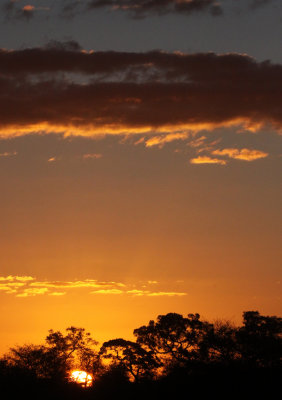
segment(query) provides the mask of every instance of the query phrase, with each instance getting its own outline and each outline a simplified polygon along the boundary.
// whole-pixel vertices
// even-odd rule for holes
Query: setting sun
[[[72,371],[70,375],[70,380],[77,383],[82,385],[83,386],[87,387],[91,386],[92,382],[93,379],[91,375],[84,371],[76,370],[74,371]]]
[[[247,400],[259,397],[275,398],[280,389],[282,349],[281,253],[282,79],[282,0],[0,0],[0,327],[0,399],[63,400],[179,400],[185,397]]]

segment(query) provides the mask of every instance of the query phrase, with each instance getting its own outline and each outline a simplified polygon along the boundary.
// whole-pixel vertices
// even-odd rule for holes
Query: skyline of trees
[[[17,399],[25,396],[30,399],[81,400],[112,400],[116,398],[143,400],[160,400],[209,396],[213,395],[220,399],[252,399],[263,395],[267,398],[273,398],[275,391],[279,390],[281,380],[282,338],[282,318],[275,316],[263,316],[257,311],[245,311],[243,315],[243,324],[237,327],[229,321],[220,320],[213,323],[201,319],[199,314],[189,314],[185,316],[175,313],[164,314],[134,330],[135,342],[119,338],[108,340],[100,346],[84,328],[70,326],[63,332],[50,329],[43,345],[25,344],[10,348],[9,352],[0,358],[0,394],[6,398]],[[87,386],[89,382],[78,384],[69,378],[72,370],[82,370],[93,376],[92,385]]]
[[[208,365],[242,365],[250,367],[269,368],[280,366],[282,355],[282,318],[275,316],[263,316],[257,311],[245,311],[243,315],[243,325],[238,327],[227,321],[219,321],[212,323],[201,319],[199,314],[188,314],[186,318],[182,314],[172,313],[157,316],[156,321],[152,320],[147,324],[134,330],[135,341],[126,340],[121,338],[112,339],[105,342],[99,348],[98,344],[85,329],[71,326],[67,328],[65,334],[51,329],[45,339],[45,344],[38,345],[32,344],[26,344],[10,348],[9,352],[0,358],[0,363],[2,367],[28,371],[32,375],[38,378],[47,379],[67,380],[70,372],[75,369],[86,371],[94,377],[93,382],[111,369],[118,368],[122,369],[129,380],[135,382],[146,379],[156,379],[166,375],[176,368],[183,368],[190,369],[197,364]]]

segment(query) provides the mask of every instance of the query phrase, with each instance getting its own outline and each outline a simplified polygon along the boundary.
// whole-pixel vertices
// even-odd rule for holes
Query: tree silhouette
[[[42,345],[37,345],[27,344],[22,346],[18,346],[11,348],[9,353],[4,357],[8,365],[11,367],[17,368],[19,370],[24,370],[29,371],[29,373],[35,376],[42,378],[51,378],[58,374],[59,368],[59,360],[56,358],[54,353],[49,351],[46,347]]]
[[[219,362],[225,364],[229,364],[234,361],[239,359],[240,357],[236,335],[238,328],[228,321],[218,320],[213,324],[213,326],[206,338],[209,343],[209,361]]]
[[[98,354],[93,347],[97,345],[97,342],[91,338],[90,333],[85,332],[85,328],[68,327],[64,336],[63,332],[50,330],[48,335],[45,340],[46,345],[24,345],[11,348],[9,353],[5,356],[5,360],[12,366],[28,370],[36,376],[42,378],[62,380],[67,378],[70,371],[75,368],[79,369],[83,369],[87,372],[93,372],[93,364],[97,363]]]
[[[212,330],[212,325],[204,321],[200,321],[200,314],[189,314],[187,318],[177,313],[167,313],[169,314],[157,316],[157,323],[151,320],[147,326],[143,326],[133,331],[137,339],[137,343],[149,349],[154,355],[159,365],[184,364],[193,360],[205,359],[208,357],[209,343],[206,339],[208,332]]]
[[[115,365],[123,368],[129,375],[133,380],[138,381],[145,378],[151,377],[153,372],[157,365],[152,355],[152,351],[148,351],[143,348],[137,343],[130,341],[122,339],[114,339],[108,341],[104,343],[100,350],[101,356],[105,359],[109,359]]]
[[[243,326],[238,330],[237,337],[238,345],[240,349],[242,359],[245,363],[265,367],[273,367],[281,365],[282,353],[282,318],[274,316],[263,316],[257,311],[248,311],[243,313]]]
[[[185,317],[175,312],[157,316],[156,321],[151,320],[148,324],[134,330],[135,342],[119,338],[107,341],[101,347],[99,353],[96,349],[97,342],[83,328],[69,327],[65,332],[50,330],[43,345],[28,344],[12,347],[8,353],[0,359],[0,395],[4,394],[8,398],[16,398],[26,394],[28,398],[53,399],[110,399],[121,396],[125,399],[144,399],[181,397],[183,391],[192,396],[201,394],[210,395],[226,394],[230,388],[238,388],[236,396],[241,398],[243,392],[245,397],[254,398],[264,391],[266,398],[275,398],[271,395],[279,385],[281,374],[282,336],[282,319],[275,316],[263,316],[257,311],[245,311],[243,315],[243,324],[239,327],[233,325],[228,321],[217,321],[213,324],[206,321],[202,321],[199,314],[189,314]],[[70,371],[75,368],[94,374],[93,387],[85,389],[67,379]]]
[[[65,371],[75,368],[81,369],[82,368],[88,372],[92,372],[93,368],[93,363],[95,363],[97,359],[97,352],[92,348],[98,344],[98,342],[91,338],[91,333],[86,332],[84,328],[78,328],[72,326],[66,329],[66,335],[64,335],[59,331],[50,330],[49,334],[46,338],[46,341],[49,351],[54,352],[60,364]]]

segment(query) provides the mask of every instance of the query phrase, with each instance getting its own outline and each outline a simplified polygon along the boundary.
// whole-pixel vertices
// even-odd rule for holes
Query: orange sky
[[[129,139],[111,137],[102,139],[65,138],[55,135],[27,136],[2,141],[3,151],[12,155],[0,157],[1,169],[1,279],[0,283],[2,336],[1,351],[17,343],[42,341],[50,328],[63,330],[70,325],[86,327],[99,342],[120,336],[130,338],[134,329],[163,313],[178,312],[183,314],[198,312],[207,319],[228,318],[239,324],[243,310],[258,310],[269,315],[281,313],[280,282],[280,201],[278,190],[280,159],[277,155],[276,136],[272,136],[272,146],[262,146],[266,134],[247,134],[247,140],[257,142],[252,147],[266,150],[271,156],[250,161],[230,159],[228,153],[224,158],[226,165],[210,164],[194,165],[189,162],[189,146],[182,140],[176,140],[161,146],[146,147],[142,141],[136,146]],[[241,134],[225,131],[215,132],[213,139],[225,135],[221,140],[232,141],[235,135],[242,140]],[[100,156],[82,157],[86,153]]]
[[[42,342],[50,329],[63,330],[71,325],[85,328],[100,342],[118,337],[131,338],[134,329],[167,312],[198,313],[206,319],[226,318],[240,324],[243,311],[257,310],[265,315],[281,315],[281,171],[282,93],[281,22],[282,2],[253,0],[169,1],[164,5],[159,1],[131,0],[124,8],[125,0],[79,2],[39,0],[32,2],[5,0],[0,9],[0,210],[0,354],[17,344]]]

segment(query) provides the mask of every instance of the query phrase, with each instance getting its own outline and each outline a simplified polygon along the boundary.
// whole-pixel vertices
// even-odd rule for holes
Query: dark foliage
[[[25,345],[11,348],[9,353],[0,359],[0,390],[1,398],[16,399],[22,397],[33,399],[58,399],[83,400],[93,399],[102,400],[119,398],[128,399],[185,399],[204,396],[233,399],[252,399],[257,397],[274,398],[274,393],[279,387],[281,377],[282,335],[282,319],[275,316],[263,316],[257,311],[243,312],[243,326],[237,327],[226,321],[209,322],[201,320],[199,314],[190,314],[186,317],[175,313],[158,316],[157,321],[150,321],[148,325],[135,329],[136,342],[119,339],[114,339],[106,342],[97,350],[97,344],[83,328],[68,327],[65,334],[50,330],[44,345]],[[69,380],[69,373],[73,368],[85,370],[93,375],[93,385],[87,388]]]

